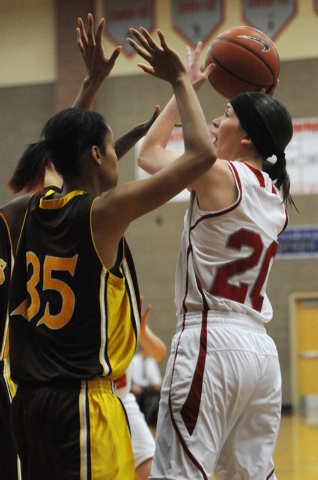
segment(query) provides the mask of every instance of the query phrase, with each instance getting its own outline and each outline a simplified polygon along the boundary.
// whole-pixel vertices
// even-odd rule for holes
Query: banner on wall
[[[105,31],[105,35],[116,45],[121,45],[123,48],[122,52],[128,56],[131,56],[134,52],[133,48],[127,43],[126,38],[131,38],[135,39],[128,29],[132,27],[138,30],[141,25],[150,32],[154,29],[154,0],[116,0],[116,3],[112,0],[104,0]]]
[[[294,129],[294,134],[292,139],[286,150],[287,168],[290,178],[292,195],[313,194],[318,194],[318,118],[306,118],[304,119],[298,119],[293,121]],[[181,154],[184,150],[183,135],[181,128],[175,128],[172,133],[168,144],[167,149],[173,150]],[[189,198],[189,192],[185,190],[175,197],[172,201],[187,201]],[[148,175],[136,165],[136,179],[146,178]],[[136,158],[142,141],[141,139],[136,145]],[[209,124],[209,129],[212,137],[212,126]]]
[[[210,37],[223,21],[223,0],[172,0],[171,6],[172,4],[173,27],[186,41],[186,42],[195,47],[200,40],[204,43],[206,38]]]
[[[279,244],[276,256],[276,258],[282,258],[286,259],[291,258],[300,258],[318,257],[318,227],[315,225],[311,226],[305,226],[289,227],[279,236],[278,240]]]
[[[286,150],[287,168],[291,182],[291,194],[318,194],[318,118],[305,118],[303,119],[297,119],[293,121],[294,129],[294,134],[292,139]]]
[[[275,39],[287,25],[297,13],[297,9],[296,0],[242,0],[243,16],[244,20],[250,25],[262,31],[272,39]]]

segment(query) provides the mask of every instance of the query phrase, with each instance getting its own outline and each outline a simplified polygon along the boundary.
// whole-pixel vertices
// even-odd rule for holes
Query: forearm
[[[179,116],[178,108],[175,96],[173,96],[147,133],[143,141],[138,154],[138,165],[144,170],[150,174],[154,174],[163,168],[169,163],[174,160],[180,155],[177,152],[166,149],[168,143],[171,135]]]
[[[115,148],[118,160],[119,160],[145,135],[145,122],[134,127],[116,140],[115,144]]]
[[[103,79],[93,79],[86,77],[83,82],[81,88],[77,97],[73,105],[74,108],[79,108],[87,110],[91,109],[95,100],[99,90],[103,82]]]
[[[146,350],[151,357],[158,361],[162,361],[165,357],[166,353],[166,347],[163,341],[153,332],[152,332],[147,325],[146,328],[141,332],[139,340],[139,344]]]
[[[168,103],[149,131],[143,145],[151,144],[154,145],[158,145],[162,148],[165,149],[170,139],[171,134],[174,128],[179,116],[179,112],[175,96],[173,96]]]
[[[216,154],[201,106],[197,96],[188,78],[184,74],[179,80],[172,85],[176,98],[178,108],[180,115],[183,128],[183,135],[185,147],[185,151],[190,153],[195,152],[198,154],[202,153],[204,154],[209,150],[216,159]]]

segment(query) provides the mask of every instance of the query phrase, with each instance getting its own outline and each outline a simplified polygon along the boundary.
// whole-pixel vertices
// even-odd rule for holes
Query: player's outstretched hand
[[[200,56],[202,48],[202,41],[198,42],[198,43],[193,55],[192,55],[190,47],[186,45],[186,60],[185,64],[188,72],[190,81],[195,91],[198,91],[206,81],[211,73],[215,67],[215,63],[212,63],[205,68],[204,72],[201,71],[199,61],[200,63]]]
[[[105,55],[102,43],[103,33],[105,23],[105,19],[101,19],[95,35],[94,34],[94,22],[92,14],[88,14],[88,24],[87,33],[82,19],[78,18],[78,28],[76,29],[77,35],[77,44],[81,52],[86,68],[88,76],[93,79],[98,79],[102,81],[108,77],[122,49],[122,45],[115,48],[111,56],[108,59]]]
[[[165,80],[173,84],[182,76],[187,74],[186,69],[178,53],[169,47],[162,32],[158,28],[157,33],[160,40],[160,45],[156,43],[147,30],[142,27],[141,26],[140,31],[130,28],[130,32],[134,35],[139,43],[132,39],[127,38],[127,42],[133,47],[136,52],[150,64],[150,66],[138,63],[137,65],[146,72],[160,79]]]
[[[261,93],[265,93],[271,96],[275,96],[274,95],[278,87],[279,83],[279,79],[277,79],[275,83],[267,90],[264,88],[260,90]]]

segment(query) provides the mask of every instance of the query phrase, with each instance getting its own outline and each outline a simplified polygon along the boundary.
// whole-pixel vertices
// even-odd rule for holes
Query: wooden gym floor
[[[275,469],[277,480],[318,480],[318,425],[308,425],[305,421],[304,417],[300,414],[294,414],[286,415],[282,416],[281,425],[274,457]]]

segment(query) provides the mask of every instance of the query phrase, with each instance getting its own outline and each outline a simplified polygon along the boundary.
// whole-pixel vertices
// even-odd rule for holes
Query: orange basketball
[[[215,38],[209,48],[206,56],[205,67],[211,63],[215,63],[215,67],[209,77],[209,81],[216,91],[226,98],[232,98],[237,94],[249,91],[258,91],[262,88],[268,89],[274,84],[278,77],[280,69],[280,60],[278,52],[274,44],[269,37],[259,30],[251,27],[243,26],[238,26],[225,31]]]

